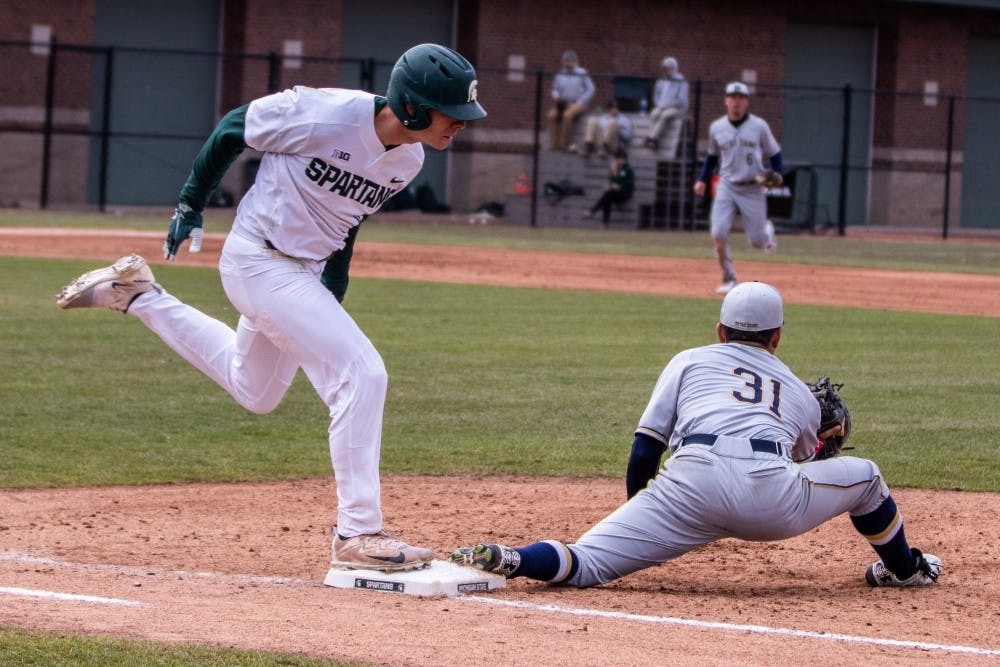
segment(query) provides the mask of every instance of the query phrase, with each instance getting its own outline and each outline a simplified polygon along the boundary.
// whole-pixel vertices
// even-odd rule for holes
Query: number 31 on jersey
[[[733,374],[744,380],[746,389],[733,390],[732,395],[737,401],[754,404],[759,404],[765,401],[765,380],[756,371],[743,367],[738,367],[733,370]],[[781,383],[775,379],[769,379],[771,399],[767,409],[780,418],[780,399]]]

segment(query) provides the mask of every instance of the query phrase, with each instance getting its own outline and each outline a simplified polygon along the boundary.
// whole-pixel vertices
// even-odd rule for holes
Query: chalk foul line
[[[815,639],[930,651],[937,651],[992,656],[1000,656],[1000,650],[987,649],[976,647],[876,638],[835,633],[815,632],[764,626],[704,621],[681,618],[656,616],[567,607],[550,604],[543,604],[478,596],[466,596],[455,599],[466,601],[543,612],[667,625],[687,626],[696,628]]]
[[[29,597],[61,601],[82,602],[122,606],[146,606],[145,603],[121,599],[87,595],[62,593],[51,591],[10,587],[0,587],[0,594],[22,597]]]

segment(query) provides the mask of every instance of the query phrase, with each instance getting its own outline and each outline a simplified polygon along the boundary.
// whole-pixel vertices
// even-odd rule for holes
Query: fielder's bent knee
[[[877,464],[873,461],[857,457],[841,456],[831,460],[839,461],[843,464],[848,466],[854,471],[857,478],[868,480],[868,484],[865,492],[856,507],[851,510],[851,514],[867,514],[880,506],[889,495],[890,491]]]

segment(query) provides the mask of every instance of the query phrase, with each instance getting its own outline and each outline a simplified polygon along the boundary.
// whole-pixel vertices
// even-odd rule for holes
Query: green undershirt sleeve
[[[348,274],[355,241],[360,227],[360,224],[350,229],[345,239],[345,244],[343,248],[335,252],[327,261],[321,276],[321,280],[324,286],[337,298],[338,302],[342,302],[346,294],[349,280]]]
[[[190,173],[179,194],[179,202],[187,205],[196,211],[203,211],[211,195],[218,186],[224,174],[247,145],[244,138],[245,116],[249,105],[244,105],[231,111],[224,116],[203,145],[195,159]]]

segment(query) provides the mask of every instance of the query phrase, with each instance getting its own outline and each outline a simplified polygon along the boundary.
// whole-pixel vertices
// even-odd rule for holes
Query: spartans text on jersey
[[[364,206],[377,210],[388,199],[396,193],[398,189],[389,188],[344,169],[328,164],[320,158],[313,158],[305,170],[305,176],[322,188],[328,185],[330,191],[358,202]]]

